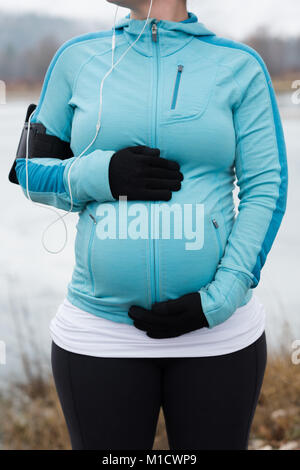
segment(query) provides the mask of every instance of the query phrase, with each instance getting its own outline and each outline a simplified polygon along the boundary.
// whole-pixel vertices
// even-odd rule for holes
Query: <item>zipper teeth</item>
[[[93,225],[91,230],[89,242],[88,247],[88,267],[91,281],[91,285],[93,294],[95,294],[94,292],[95,286],[93,273],[92,269],[91,258],[92,258],[91,253],[93,241],[94,241],[96,226],[97,221],[93,215],[89,214],[90,217],[93,221]]]
[[[157,144],[157,119],[158,97],[158,80],[159,66],[158,53],[157,46],[158,32],[157,24],[154,22],[152,26],[152,38],[153,38],[156,57],[156,90],[155,113],[155,127],[154,142],[154,146],[158,145]],[[157,302],[156,276],[156,250],[155,227],[155,215],[156,217],[155,210],[152,218],[153,230],[153,245],[152,243],[153,249],[153,261],[154,283],[154,301]]]
[[[175,80],[173,95],[171,107],[171,109],[175,109],[176,107],[179,89],[181,78],[184,66],[182,65],[178,65],[177,70],[177,72]]]
[[[213,217],[212,222],[213,224],[216,232],[217,238],[219,249],[219,255],[221,258],[222,254],[222,244],[219,229],[219,225],[216,219],[214,218]]]

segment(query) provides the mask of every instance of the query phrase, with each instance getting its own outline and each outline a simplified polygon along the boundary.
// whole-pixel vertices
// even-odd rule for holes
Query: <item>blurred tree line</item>
[[[270,74],[274,77],[281,77],[288,74],[300,71],[300,36],[296,37],[281,38],[270,35],[266,28],[259,28],[249,37],[244,40],[247,44],[255,49],[263,58],[269,70]]]
[[[38,16],[33,14],[21,15],[2,14],[0,18],[0,79],[8,82],[18,82],[37,83],[43,80],[47,68],[55,52],[62,43],[70,38],[88,31],[106,29],[112,26],[105,23],[99,24],[86,21],[77,21],[47,16]],[[241,39],[259,52],[268,66],[270,72],[273,77],[280,77],[300,71],[300,37],[275,37],[270,34],[267,29],[261,28],[247,38]]]
[[[41,16],[33,14],[20,15],[4,14],[0,12],[0,80],[4,80],[8,83],[13,82],[26,82],[32,84],[42,81],[48,66],[53,56],[62,43],[75,36],[91,31],[104,29],[110,27],[100,20],[100,24],[92,21],[81,21],[71,20],[49,16]]]

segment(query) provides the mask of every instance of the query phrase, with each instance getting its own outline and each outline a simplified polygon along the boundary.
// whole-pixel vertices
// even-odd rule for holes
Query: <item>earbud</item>
[[[35,204],[54,212],[58,217],[45,228],[42,235],[42,243],[44,248],[48,253],[55,254],[61,253],[64,249],[68,240],[68,230],[64,219],[68,214],[72,212],[74,203],[73,198],[70,179],[71,171],[74,165],[91,147],[95,142],[99,134],[101,127],[101,122],[103,103],[103,86],[105,81],[112,72],[116,66],[120,63],[130,50],[138,41],[143,33],[148,23],[152,8],[153,0],[150,0],[150,4],[146,21],[140,33],[137,38],[128,48],[114,64],[114,60],[116,43],[116,37],[115,28],[118,9],[117,5],[115,12],[113,29],[112,40],[112,63],[111,67],[103,77],[100,86],[100,92],[99,109],[95,135],[88,145],[73,161],[68,170],[67,180],[70,197],[70,209],[65,214],[61,215],[55,208],[42,205],[31,200],[29,192],[28,173],[29,145],[29,140],[31,119],[34,113],[31,114],[28,120],[28,129],[26,145],[26,191],[28,199]],[[57,251],[52,251],[47,248],[45,242],[45,236],[48,229],[58,221],[62,221],[65,232],[65,239],[62,248]]]

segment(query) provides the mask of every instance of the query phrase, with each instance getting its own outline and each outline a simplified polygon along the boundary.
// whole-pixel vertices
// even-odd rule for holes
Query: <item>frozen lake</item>
[[[63,300],[73,267],[73,244],[77,214],[68,215],[69,241],[65,251],[58,255],[46,254],[41,243],[41,236],[44,229],[56,216],[49,211],[32,205],[24,196],[20,188],[8,182],[7,176],[13,161],[26,109],[31,100],[12,101],[0,106],[0,151],[1,161],[0,172],[1,182],[0,189],[2,218],[0,236],[1,247],[0,254],[0,278],[1,282],[0,297],[0,339],[6,343],[7,365],[0,365],[0,378],[1,382],[21,377],[20,349],[30,351],[32,343],[37,344],[38,350],[34,349],[31,354],[42,355],[45,366],[49,367],[50,340],[48,325],[59,304]],[[278,97],[283,120],[288,152],[289,170],[289,188],[288,209],[277,238],[262,272],[261,283],[255,290],[267,310],[267,332],[270,350],[282,342],[286,347],[290,347],[289,328],[293,339],[300,339],[300,299],[299,295],[300,267],[299,215],[300,199],[300,105],[292,104],[290,93]],[[53,249],[59,248],[64,234],[62,224],[56,224],[49,234],[47,240]]]

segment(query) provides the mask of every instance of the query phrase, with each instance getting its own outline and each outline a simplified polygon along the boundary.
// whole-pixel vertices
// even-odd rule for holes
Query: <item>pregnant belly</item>
[[[117,202],[110,204],[101,204],[89,208],[89,223],[93,224],[88,245],[87,265],[92,285],[93,295],[110,303],[115,303],[126,308],[134,303],[149,308],[153,302],[177,297],[186,293],[198,290],[212,280],[226,243],[226,236],[222,214],[218,211],[205,211],[203,206],[194,202],[187,205],[178,202],[175,208],[170,204],[134,203],[129,202],[126,206],[127,215],[122,204]]]

